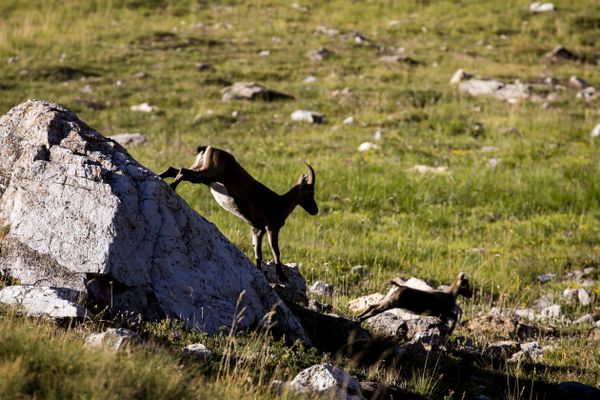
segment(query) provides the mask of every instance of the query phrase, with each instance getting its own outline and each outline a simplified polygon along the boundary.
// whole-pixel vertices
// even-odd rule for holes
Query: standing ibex
[[[281,265],[278,237],[279,231],[284,226],[286,218],[298,204],[311,215],[317,215],[318,209],[314,196],[315,174],[311,166],[306,164],[309,171],[308,175],[302,175],[297,183],[285,194],[279,195],[252,177],[236,160],[233,155],[225,151],[208,146],[199,146],[194,164],[188,169],[183,168],[179,169],[170,167],[159,175],[161,178],[174,177],[174,181],[169,185],[175,190],[180,181],[186,181],[208,185],[216,201],[225,209],[246,221],[252,228],[252,239],[257,267],[261,270],[262,262],[262,239],[266,232],[275,259],[277,275],[281,281],[287,281]]]
[[[360,322],[392,308],[402,308],[413,312],[417,314],[441,317],[450,319],[454,322],[452,328],[458,318],[453,312],[458,295],[462,295],[468,298],[472,297],[472,291],[469,285],[469,282],[464,273],[460,272],[457,277],[447,289],[443,290],[421,290],[406,286],[395,280],[390,281],[394,286],[379,303],[370,306],[357,317]]]

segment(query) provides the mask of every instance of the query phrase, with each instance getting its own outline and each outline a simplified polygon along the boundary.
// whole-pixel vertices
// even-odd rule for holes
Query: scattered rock
[[[519,350],[519,346],[517,342],[508,340],[510,341],[505,341],[495,342],[490,344],[485,348],[483,352],[483,356],[489,359],[496,361],[505,361],[511,358]]]
[[[351,268],[351,272],[360,276],[364,276],[366,273],[366,269],[364,266],[360,265],[356,265]]]
[[[321,364],[310,367],[302,371],[289,383],[288,387],[293,391],[297,393],[309,394],[332,399],[365,399],[361,394],[361,387],[357,380],[346,372],[328,363],[326,364]]]
[[[580,305],[585,306],[587,306],[591,304],[591,297],[589,293],[584,289],[580,288],[577,293],[578,300]]]
[[[579,56],[575,54],[563,46],[561,45],[557,45],[559,46],[554,47],[551,51],[545,54],[545,58],[558,59],[571,60],[575,60],[579,59]]]
[[[448,175],[452,172],[451,171],[447,166],[443,166],[433,167],[425,165],[418,164],[408,169],[407,171],[412,172],[416,172],[421,174],[425,174],[430,173],[436,175]]]
[[[502,162],[503,161],[499,158],[496,157],[492,158],[487,161],[487,165],[488,167],[493,169],[499,166]]]
[[[365,310],[370,306],[379,303],[385,296],[380,293],[375,293],[357,298],[348,302],[348,307],[350,311],[354,314],[358,314]]]
[[[452,77],[450,81],[450,84],[455,85],[459,84],[459,83],[470,79],[474,77],[472,74],[468,73],[461,68],[462,69],[458,69]]]
[[[529,320],[534,320],[536,319],[536,315],[534,311],[534,310],[528,308],[526,309],[519,308],[514,311],[514,313],[517,317]]]
[[[311,75],[310,75],[304,79],[303,82],[303,83],[308,84],[313,83],[317,81],[317,78],[315,76]]]
[[[600,136],[600,123],[593,128],[593,129],[590,134],[590,137],[593,139],[599,136]]]
[[[153,106],[146,102],[140,104],[131,106],[130,109],[135,112],[140,112],[149,113],[157,111],[158,109],[157,107]]]
[[[334,37],[332,36],[337,36],[339,33],[339,31],[333,28],[324,26],[318,26],[315,28],[315,32],[321,34],[325,34],[323,35]]]
[[[431,316],[421,316],[399,308],[395,308],[383,312],[365,320],[364,323],[368,326],[375,332],[380,335],[402,341],[410,341],[414,339],[421,340],[427,339],[427,342],[434,344],[439,344],[446,338],[449,332],[449,327],[439,318]]]
[[[532,341],[534,342],[522,343],[520,345],[520,351],[513,354],[509,360],[511,362],[540,362],[543,358],[543,350],[537,341]]]
[[[585,80],[577,76],[574,75],[570,77],[568,82],[568,86],[575,89],[584,89],[590,86],[588,82]]]
[[[183,349],[185,353],[195,358],[200,359],[206,361],[212,356],[212,351],[205,346],[204,344],[200,343],[195,343],[187,346]]]
[[[107,137],[113,140],[125,147],[131,147],[135,146],[140,145],[148,141],[148,137],[140,133],[122,133],[120,134],[114,135]]]
[[[310,60],[317,61],[321,61],[330,58],[333,54],[333,52],[325,48],[319,48],[319,49],[308,51],[307,56]]]
[[[538,275],[536,278],[538,282],[542,283],[546,283],[552,281],[555,277],[556,275],[553,273],[544,273],[546,274]]]
[[[276,272],[276,265],[273,261],[262,265],[262,271],[272,287],[273,287],[278,294],[286,303],[291,302],[305,305],[308,304],[307,287],[305,279],[299,270],[299,266],[295,263],[283,264],[282,267],[285,274],[288,279],[286,283],[281,283]]]
[[[373,135],[373,139],[377,141],[381,141],[383,138],[383,132],[380,130],[376,130]]]
[[[122,350],[130,346],[137,341],[138,335],[133,331],[123,328],[110,328],[102,333],[95,333],[89,336],[85,340],[85,346],[92,348],[98,348],[102,347],[117,351]]]
[[[308,10],[309,9],[305,6],[302,6],[302,5],[296,2],[294,2],[291,7],[296,10],[303,12],[307,12]]]
[[[331,94],[332,97],[336,97],[340,96],[347,97],[352,95],[352,93],[349,87],[346,87],[342,89],[337,89],[332,91]]]
[[[400,55],[396,54],[397,55],[389,55],[381,56],[378,60],[381,62],[389,64],[404,64],[412,66],[419,65],[422,63],[408,56],[404,55]]]
[[[299,110],[295,110],[291,115],[291,120],[299,122],[305,122],[317,124],[325,123],[325,117],[321,114],[313,111]]]
[[[600,389],[598,388],[583,384],[578,382],[563,382],[558,384],[557,388],[560,393],[558,399],[562,393],[562,398],[566,399],[579,400],[596,400],[600,398]]]
[[[292,99],[292,96],[266,88],[263,86],[254,82],[237,82],[232,85],[227,87],[222,90],[222,101],[241,100],[260,100],[270,102],[270,101]]]
[[[598,97],[597,92],[595,88],[591,86],[589,86],[580,91],[576,94],[576,98],[578,98],[582,99],[586,101],[590,101],[594,100]]]
[[[200,63],[196,63],[195,66],[198,71],[211,71],[215,69],[213,65],[206,63],[198,62]]]
[[[13,286],[8,286],[0,290],[0,303],[15,306],[21,306],[26,310],[27,316],[36,317],[46,317],[54,319],[81,318],[85,317],[86,311],[84,307],[76,303],[82,296],[81,292],[67,288],[27,286],[17,285]]]
[[[407,280],[403,282],[402,281],[401,279],[397,278],[396,277],[395,281],[405,286],[420,290],[426,291],[430,291],[434,290],[434,288],[423,280],[420,279],[415,277],[412,277]]]
[[[498,147],[494,146],[485,146],[480,149],[481,152],[496,152],[500,150]]]
[[[555,8],[554,4],[549,2],[545,3],[539,2],[535,2],[531,3],[529,8],[531,13],[539,13],[550,12],[555,10]]]
[[[311,286],[309,290],[311,293],[316,295],[323,296],[333,296],[334,290],[334,286],[320,281],[315,281]]]
[[[365,152],[378,151],[382,148],[378,145],[370,142],[364,142],[359,145],[358,150],[360,152]]]
[[[474,97],[481,96],[490,96],[498,99],[512,102],[527,98],[529,97],[530,85],[524,84],[518,81],[512,84],[507,84],[497,80],[492,80],[470,79],[459,83],[458,89],[459,93],[466,93]]]
[[[0,244],[0,270],[27,285],[42,281],[49,286],[69,288],[80,291],[90,301],[114,314],[125,311],[138,313],[148,320],[179,318],[190,327],[200,327],[209,334],[217,334],[222,327],[230,327],[233,318],[242,309],[244,317],[237,327],[243,329],[263,326],[265,316],[272,318],[287,339],[310,342],[300,324],[270,286],[262,273],[255,268],[247,257],[221,234],[216,227],[194,211],[155,174],[132,158],[121,145],[104,137],[84,123],[73,113],[60,105],[31,99],[14,108],[0,118],[0,177],[7,177],[0,192],[0,226],[9,227]]]
[[[593,324],[595,323],[593,315],[589,314],[586,314],[582,316],[574,321],[573,320],[573,324]]]
[[[354,118],[353,116],[349,116],[343,120],[343,124],[347,125],[351,125],[354,124]]]
[[[541,310],[540,315],[542,319],[556,320],[560,318],[562,314],[560,305],[556,304],[555,304]]]

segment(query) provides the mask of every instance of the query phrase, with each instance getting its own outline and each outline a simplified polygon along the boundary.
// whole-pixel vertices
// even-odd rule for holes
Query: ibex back
[[[252,228],[252,240],[257,267],[262,268],[262,240],[266,232],[275,259],[277,275],[281,281],[287,281],[281,265],[278,237],[279,231],[283,227],[288,216],[298,204],[311,215],[316,215],[319,209],[314,198],[315,173],[311,166],[307,164],[309,172],[301,176],[297,183],[285,194],[279,195],[252,177],[236,160],[233,155],[225,151],[208,146],[200,146],[197,150],[196,160],[189,169],[184,168],[178,169],[170,167],[159,175],[162,178],[175,177],[170,186],[175,190],[181,181],[186,181],[208,185],[216,201],[225,209],[246,221]]]

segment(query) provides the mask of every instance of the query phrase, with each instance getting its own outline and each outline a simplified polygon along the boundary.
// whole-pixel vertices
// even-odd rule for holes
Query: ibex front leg
[[[255,255],[256,265],[259,270],[262,270],[262,241],[263,237],[266,232],[263,228],[258,228],[252,227],[252,242],[254,250]]]
[[[210,172],[203,170],[195,170],[183,168],[177,170],[171,167],[159,175],[162,178],[175,176],[175,178],[170,185],[173,190],[176,190],[176,188],[181,181],[187,181],[192,183],[196,183],[209,184],[215,180],[210,177]],[[173,171],[177,171],[177,175],[174,175]]]
[[[288,278],[284,274],[280,258],[280,253],[279,249],[278,240],[279,228],[273,229],[267,228],[268,240],[275,259],[277,276],[281,282],[287,282]]]

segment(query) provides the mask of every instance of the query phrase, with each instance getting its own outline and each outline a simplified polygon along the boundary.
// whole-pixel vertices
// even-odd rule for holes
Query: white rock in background
[[[303,83],[308,84],[313,83],[317,81],[317,78],[313,75],[308,75],[303,81]]]
[[[269,57],[270,55],[270,51],[268,50],[263,50],[259,52],[259,56],[262,57]]]
[[[347,125],[351,125],[354,124],[354,118],[353,116],[349,116],[343,120],[343,124]]]
[[[122,133],[115,135],[109,136],[110,139],[114,140],[123,146],[127,147],[131,147],[135,146],[140,145],[148,141],[148,137],[140,133]]]
[[[539,275],[536,278],[537,281],[541,283],[546,283],[552,281],[555,277],[556,275],[553,273],[547,273]]]
[[[520,345],[521,350],[512,355],[509,361],[514,362],[521,362],[525,361],[530,362],[532,361],[535,362],[542,361],[544,353],[542,348],[537,341],[532,341],[534,342],[522,343]]]
[[[353,314],[358,314],[365,310],[370,306],[379,303],[384,297],[384,295],[380,293],[373,293],[373,294],[362,296],[358,298],[352,300],[348,302],[348,308]]]
[[[339,31],[333,28],[324,26],[318,26],[315,28],[315,32],[329,36],[335,36],[339,34]]]
[[[555,320],[560,318],[562,314],[560,305],[556,304],[549,306],[541,310],[540,314],[541,318],[546,319]]]
[[[447,175],[451,173],[450,169],[446,166],[433,167],[425,165],[418,164],[408,169],[408,171],[412,172],[416,172],[421,174],[425,174],[429,173],[437,175]]]
[[[89,336],[85,340],[85,345],[91,348],[97,348],[104,347],[116,351],[123,349],[131,345],[134,341],[138,339],[138,335],[134,332],[130,330],[122,328],[110,328],[102,333],[95,333]]]
[[[535,320],[536,316],[535,312],[531,309],[515,309],[514,314],[518,317],[530,320]]]
[[[411,277],[406,281],[404,282],[404,286],[410,287],[416,289],[426,291],[430,291],[435,290],[429,284],[424,281],[420,279],[415,277]]]
[[[553,3],[549,2],[544,3],[540,2],[535,2],[531,3],[529,8],[531,13],[537,13],[550,12],[555,10],[555,7]]]
[[[382,148],[378,145],[370,142],[364,142],[360,144],[357,150],[360,152],[367,152],[374,151],[378,151]]]
[[[310,394],[330,399],[341,399],[345,400],[356,399],[365,399],[361,394],[359,382],[346,372],[328,363],[326,364],[321,364],[310,367],[300,372],[287,386],[294,392]]]
[[[313,111],[299,110],[295,110],[291,115],[291,120],[298,122],[305,122],[318,124],[324,122],[324,116],[321,114]]]
[[[496,152],[500,150],[498,147],[494,146],[485,146],[480,149],[483,152]]]
[[[140,112],[149,113],[153,112],[157,110],[157,108],[153,106],[146,102],[140,104],[131,106],[130,109],[135,112]]]
[[[594,324],[594,318],[592,314],[586,314],[582,316],[574,321],[573,320],[573,324]]]
[[[28,316],[38,317],[43,316],[55,319],[70,318],[82,318],[86,315],[86,311],[84,307],[76,303],[76,300],[81,297],[81,293],[75,290],[66,288],[25,286],[19,285],[8,286],[0,290],[0,303],[15,306],[22,306],[26,311]]]
[[[502,162],[501,158],[495,157],[488,160],[487,165],[488,167],[493,169],[499,166]]]
[[[600,123],[598,124],[597,124],[591,132],[590,135],[591,138],[593,139],[599,136],[600,136]]]
[[[460,82],[465,81],[470,79],[474,76],[473,75],[468,73],[461,68],[462,69],[458,69],[452,77],[450,81],[450,84],[455,85],[459,84]]]
[[[383,138],[383,132],[380,130],[376,130],[373,135],[373,139],[377,141],[381,141]]]
[[[81,121],[74,113],[57,104],[31,100],[12,109],[0,119],[0,226],[9,228],[0,244],[0,269],[24,284],[32,284],[42,279],[47,286],[64,287],[82,291],[89,300],[112,307],[112,312],[127,311],[139,313],[149,319],[169,317],[179,318],[190,327],[198,327],[210,334],[218,333],[221,327],[229,327],[239,310],[244,309],[244,316],[239,325],[240,329],[260,326],[265,316],[272,316],[283,334],[291,340],[310,341],[301,325],[246,256],[223,236],[215,226],[196,213],[155,174],[132,158],[122,146],[104,137]]]
[[[207,360],[211,357],[212,351],[205,346],[204,344],[200,343],[195,343],[187,346],[183,349],[187,354],[196,358]]]
[[[580,288],[577,293],[578,300],[580,305],[585,306],[587,306],[591,304],[591,297],[589,293],[584,289]]]
[[[333,285],[329,284],[319,281],[315,281],[311,286],[309,290],[312,293],[316,295],[323,296],[332,296],[334,292],[335,289]]]

